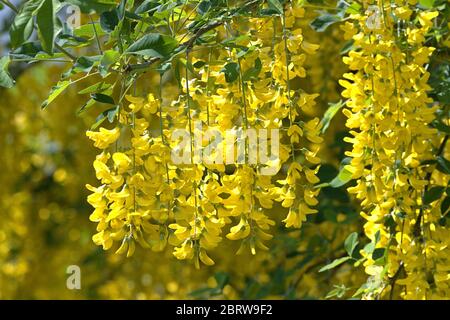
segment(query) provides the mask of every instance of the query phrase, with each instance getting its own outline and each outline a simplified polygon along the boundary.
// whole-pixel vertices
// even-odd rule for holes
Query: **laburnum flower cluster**
[[[352,144],[352,150],[346,153],[352,160],[346,168],[356,180],[356,185],[347,189],[361,201],[362,209],[361,215],[366,221],[364,227],[365,234],[376,246],[370,250],[361,250],[361,255],[366,258],[364,264],[366,273],[371,276],[363,289],[366,298],[389,297],[402,297],[406,299],[431,299],[448,298],[450,291],[449,246],[448,227],[440,223],[442,196],[430,197],[430,191],[446,187],[449,180],[438,171],[432,160],[444,153],[447,140],[430,125],[435,118],[436,106],[427,94],[431,87],[427,84],[430,75],[426,68],[434,49],[426,44],[426,37],[439,13],[416,6],[416,1],[395,0],[390,2],[364,1],[364,13],[351,15],[349,20],[342,27],[347,39],[353,39],[354,47],[344,59],[350,70],[339,83],[344,87],[343,97],[348,99],[344,113],[348,118],[346,124],[352,135],[345,140]]]
[[[283,221],[286,227],[300,228],[308,215],[316,213],[319,180],[317,176],[321,161],[317,154],[321,143],[319,118],[310,118],[317,95],[292,86],[293,80],[306,77],[305,60],[316,52],[318,46],[305,40],[298,22],[304,15],[304,8],[288,3],[283,14],[278,16],[251,18],[246,21],[226,21],[217,36],[224,39],[219,46],[199,50],[195,53],[188,49],[184,61],[186,67],[180,80],[180,94],[173,101],[165,98],[163,85],[157,93],[150,93],[145,97],[127,96],[128,103],[121,105],[116,128],[101,128],[97,131],[88,131],[87,135],[102,152],[96,158],[94,166],[100,187],[87,186],[92,193],[87,200],[95,209],[90,217],[91,221],[98,223],[93,241],[107,250],[114,247],[117,253],[133,254],[137,243],[155,251],[162,251],[168,245],[173,247],[173,255],[180,260],[193,260],[196,265],[214,265],[211,252],[225,239],[241,242],[239,253],[247,249],[254,255],[257,249],[268,250],[268,242],[272,237],[270,230],[276,223],[276,217],[270,217],[267,211],[278,204],[287,211]],[[258,147],[249,139],[251,129],[257,132],[279,130],[279,139],[269,135],[265,137],[270,145],[279,144],[279,155],[275,158],[268,156],[266,161],[252,162],[249,158]],[[232,132],[237,133],[231,141],[231,146],[244,146],[243,156],[238,154],[234,163],[225,162],[229,140],[217,141],[201,133],[208,129],[221,133]],[[181,129],[189,133],[189,141],[183,145],[176,139],[172,139],[174,132]],[[174,163],[171,157],[174,151],[188,153],[188,163]],[[198,147],[202,150],[213,147],[209,157],[223,160],[218,162],[196,153]],[[277,168],[272,175],[261,174],[268,167]],[[229,46],[226,39],[237,39]],[[259,149],[259,159],[265,159]]]

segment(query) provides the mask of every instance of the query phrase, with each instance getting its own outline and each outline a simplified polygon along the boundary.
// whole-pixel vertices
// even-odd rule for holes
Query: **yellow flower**
[[[109,147],[112,143],[116,142],[120,135],[120,130],[119,128],[115,128],[111,130],[108,130],[104,128],[99,128],[99,132],[87,131],[86,134],[90,139],[94,141],[94,146],[101,149],[105,149]]]

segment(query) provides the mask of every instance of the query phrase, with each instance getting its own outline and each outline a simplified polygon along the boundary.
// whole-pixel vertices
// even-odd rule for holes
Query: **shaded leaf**
[[[269,8],[275,11],[279,14],[283,14],[284,10],[282,5],[279,0],[268,0]]]
[[[178,46],[178,42],[173,38],[169,36],[155,33],[151,33],[144,36],[131,45],[126,51],[126,53],[131,54],[136,54],[144,56],[153,57],[164,58],[169,56],[174,50]]]
[[[223,72],[225,76],[226,82],[230,83],[235,81],[239,76],[239,64],[234,62],[230,62],[225,65],[221,71],[222,72]]]
[[[97,93],[96,93],[91,95],[92,99],[93,99],[96,101],[101,103],[115,105],[115,101],[114,100],[111,96],[105,94]]]
[[[344,243],[344,245],[345,249],[349,256],[353,256],[352,255],[355,249],[358,244],[358,236],[357,232],[353,232],[347,237]]]
[[[444,173],[449,174],[450,174],[450,161],[449,161],[443,157],[442,156],[438,156],[436,159],[438,164],[437,167],[438,170]]]
[[[323,32],[331,25],[337,22],[341,21],[341,17],[334,15],[326,13],[322,13],[310,23],[310,25],[315,31],[319,32]]]
[[[336,103],[330,103],[328,108],[323,117],[321,121],[322,127],[321,131],[322,135],[328,128],[332,119],[337,113],[344,105],[344,104],[341,99],[341,101],[340,101]]]
[[[95,100],[91,98],[92,99],[90,99],[77,111],[77,115],[80,115],[88,110],[94,105],[96,101]]]
[[[442,201],[440,209],[441,209],[441,214],[444,215],[445,215],[450,207],[450,197],[448,196]]]
[[[245,71],[242,77],[243,81],[248,81],[254,78],[257,78],[260,72],[261,72],[262,66],[261,60],[258,57],[256,60],[255,58],[255,63],[253,67]]]
[[[142,4],[138,6],[135,12],[137,14],[148,13],[154,11],[158,8],[159,4],[157,0],[147,0],[142,3]]]
[[[112,32],[116,27],[119,23],[119,17],[118,12],[117,10],[113,10],[111,11],[106,11],[101,14],[100,19],[100,25],[103,30],[107,32]]]
[[[100,62],[99,71],[101,76],[104,77],[106,76],[108,72],[110,67],[120,60],[120,53],[114,50],[108,50],[106,51],[105,51],[102,58]]]
[[[56,0],[43,0],[42,4],[38,9],[36,17],[36,21],[38,29],[38,34],[43,48],[47,53],[52,54],[54,46],[54,40],[56,35],[55,30],[55,18],[56,14],[55,10],[57,5]]]
[[[33,13],[39,6],[42,0],[32,0],[24,3],[19,12],[15,17],[10,29],[10,44],[13,49],[18,47],[27,41],[30,37],[32,33],[34,28]]]
[[[10,88],[14,86],[14,81],[11,77],[9,73],[8,68],[10,62],[10,58],[6,56],[0,59],[0,85],[1,87]]]
[[[429,189],[425,192],[423,200],[424,204],[429,204],[441,198],[441,197],[445,190],[445,187],[441,186],[436,186]]]

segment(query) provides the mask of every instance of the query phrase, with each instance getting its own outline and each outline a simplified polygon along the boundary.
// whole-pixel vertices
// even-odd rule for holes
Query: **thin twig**
[[[91,15],[89,15],[89,16],[93,29],[97,43],[100,54],[103,55],[103,51],[101,46],[100,39],[99,39],[95,24],[93,20]]]
[[[16,6],[11,3],[10,1],[6,0],[0,0],[0,2],[4,4],[16,13],[16,14],[20,12],[19,11]]]

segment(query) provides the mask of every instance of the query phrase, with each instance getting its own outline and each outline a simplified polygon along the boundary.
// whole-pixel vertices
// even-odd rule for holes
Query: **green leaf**
[[[374,236],[374,238],[370,243],[366,244],[364,248],[363,249],[366,253],[371,254],[373,253],[376,248],[376,246],[380,240],[381,234],[380,236],[380,231],[377,231]]]
[[[64,79],[71,76],[72,75],[80,73],[89,73],[96,64],[98,64],[99,56],[88,57],[86,56],[80,56],[69,71],[63,73],[62,78]]]
[[[445,215],[450,207],[450,197],[448,196],[447,195],[441,204],[441,214],[444,215]]]
[[[341,162],[340,166],[340,170],[336,177],[329,182],[326,182],[316,185],[315,188],[330,187],[334,188],[338,188],[346,184],[350,181],[352,180],[352,173],[347,169],[347,165],[351,162],[351,158],[349,157],[345,157]]]
[[[346,292],[350,290],[351,289],[344,286],[346,285],[334,285],[334,289],[328,293],[325,297],[325,299],[329,299],[334,297],[341,298],[346,294]]]
[[[449,161],[443,157],[442,156],[438,156],[436,159],[438,164],[437,167],[438,170],[444,173],[449,174],[450,174],[450,161]]]
[[[322,127],[321,131],[323,135],[329,126],[331,121],[340,109],[342,109],[345,104],[344,104],[341,99],[341,101],[340,101],[336,103],[330,103],[328,108],[324,115],[324,116],[321,121]]]
[[[268,0],[269,8],[270,9],[274,10],[279,14],[283,14],[284,10],[282,5],[279,0]]]
[[[323,32],[331,25],[337,22],[341,21],[341,17],[334,15],[326,13],[323,13],[320,15],[311,22],[310,25],[315,31],[319,32]]]
[[[386,249],[384,248],[377,248],[373,251],[372,255],[372,259],[375,261],[379,259],[384,257]]]
[[[137,14],[148,13],[152,11],[156,11],[157,7],[158,9],[159,4],[157,0],[147,0],[142,3],[142,4],[138,6],[135,12]]]
[[[20,46],[27,41],[30,37],[33,31],[34,25],[33,17],[33,13],[39,6],[42,0],[32,0],[24,3],[19,12],[15,17],[10,29],[10,46],[14,49]]]
[[[344,245],[345,249],[349,256],[353,256],[352,255],[355,249],[358,244],[358,234],[357,232],[353,232],[347,237],[344,243]]]
[[[119,110],[119,106],[117,106],[106,110],[100,114],[97,118],[95,123],[92,125],[91,130],[94,130],[97,129],[107,118],[109,122],[112,123],[116,117]]]
[[[101,14],[100,19],[100,24],[102,29],[106,32],[110,32],[114,31],[114,30],[119,23],[120,19],[119,20],[119,15],[117,9],[115,9],[111,11],[106,11]]]
[[[96,101],[101,103],[115,105],[115,101],[114,100],[111,96],[99,93],[96,93],[91,95],[92,99],[93,99]]]
[[[371,254],[372,254],[375,249],[376,244],[374,243],[376,242],[371,242],[367,244],[366,244],[364,248],[363,249],[366,253]]]
[[[242,77],[243,81],[248,81],[254,78],[257,78],[260,72],[261,72],[262,66],[261,60],[258,57],[256,60],[255,58],[255,63],[253,67],[245,71]]]
[[[206,65],[206,62],[201,60],[196,61],[193,65],[192,63],[192,66],[197,69],[201,68]]]
[[[10,62],[10,58],[7,56],[0,58],[0,86],[2,87],[9,88],[13,87],[15,82],[14,81],[11,77],[9,73],[8,68]]]
[[[64,80],[66,81],[59,81],[56,86],[52,87],[49,96],[46,101],[43,102],[41,106],[42,109],[46,108],[49,105],[62,93],[73,83],[69,80]]]
[[[108,50],[106,51],[105,51],[102,58],[100,62],[99,71],[101,76],[104,77],[106,76],[111,66],[118,62],[120,58],[120,53],[114,50]]]
[[[429,189],[425,192],[423,200],[424,204],[429,204],[439,199],[440,199],[446,188],[442,186],[437,186]]]
[[[360,4],[356,2],[352,2],[350,6],[347,7],[345,12],[351,14],[357,14],[361,12],[361,8],[362,8],[361,4]]]
[[[381,236],[380,230],[379,230],[375,233],[374,237],[374,241],[375,245],[378,244],[379,240],[380,242]]]
[[[351,259],[352,259],[351,257],[347,256],[335,260],[331,263],[323,267],[319,270],[319,272],[323,272],[329,270],[330,270],[338,266]]]
[[[36,21],[38,29],[38,34],[42,44],[43,50],[50,54],[54,53],[53,52],[55,35],[55,18],[56,14],[55,10],[57,5],[56,0],[43,0],[42,4],[38,9],[36,17]]]
[[[219,272],[214,275],[214,276],[216,280],[217,286],[217,288],[223,289],[229,281],[229,277],[228,273],[223,272]]]
[[[101,81],[82,90],[77,93],[80,94],[84,94],[97,93],[105,91],[111,87],[111,84]]]
[[[210,1],[201,1],[199,5],[197,6],[197,10],[198,14],[203,15],[207,13],[210,10],[211,6],[212,6]]]
[[[437,129],[437,130],[446,134],[450,134],[450,126],[447,125],[437,120],[432,122],[432,126]]]
[[[227,83],[230,83],[235,81],[239,76],[239,64],[235,62],[230,62],[225,65],[221,71],[222,72],[225,74],[225,78]]]
[[[86,38],[91,39],[95,37],[95,35],[94,28],[99,37],[106,35],[106,33],[97,22],[93,24],[89,24],[83,25],[75,29],[74,30],[73,32],[75,37]]]
[[[130,54],[134,54],[151,57],[165,58],[169,56],[178,46],[178,42],[173,38],[169,36],[155,33],[151,33],[144,36],[131,45],[126,51],[125,53]]]
[[[433,8],[435,0],[419,0],[419,4],[423,7],[427,9],[429,9]]]
[[[77,115],[80,115],[88,110],[94,105],[96,101],[95,100],[91,98],[92,99],[90,99],[77,111]]]
[[[444,82],[439,86],[438,91],[436,94],[438,101],[444,104],[450,104],[450,79],[446,81],[448,82]]]
[[[340,55],[344,55],[355,48],[354,45],[354,41],[353,39],[346,42],[341,49],[339,53]]]
[[[13,51],[11,52],[11,56],[15,59],[28,59],[36,57],[39,53],[43,53],[43,50],[41,45],[39,41],[34,41],[32,42],[27,42]]]
[[[330,187],[337,188],[342,186],[348,183],[352,178],[352,173],[344,166],[339,173],[329,184]]]

